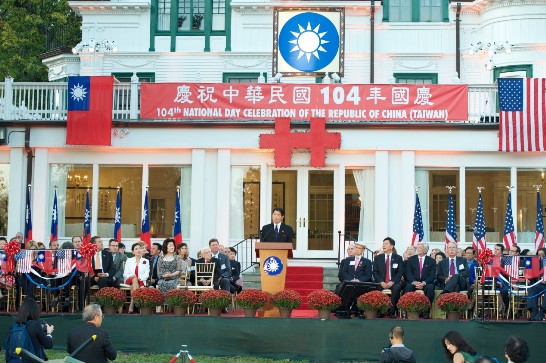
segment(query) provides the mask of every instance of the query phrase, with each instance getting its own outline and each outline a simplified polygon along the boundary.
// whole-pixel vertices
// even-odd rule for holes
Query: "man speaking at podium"
[[[291,243],[293,236],[293,231],[292,227],[288,225],[283,222],[284,218],[284,212],[283,208],[278,207],[273,210],[272,217],[272,223],[263,226],[261,231],[260,238],[260,242],[287,242]]]

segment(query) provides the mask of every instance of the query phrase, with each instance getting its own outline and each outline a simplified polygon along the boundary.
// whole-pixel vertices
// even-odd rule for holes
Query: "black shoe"
[[[430,312],[428,311],[424,312],[423,315],[424,319],[428,319],[432,318],[430,316]]]
[[[52,308],[56,308],[58,304],[58,300],[56,299],[55,299],[51,301],[50,306]]]
[[[543,321],[544,319],[544,313],[541,311],[538,312],[529,319],[532,321]]]
[[[229,309],[228,308],[224,308],[223,310],[222,308],[222,313],[226,314],[229,313]]]
[[[63,303],[63,311],[68,311],[70,308],[70,301],[69,299],[65,299]]]

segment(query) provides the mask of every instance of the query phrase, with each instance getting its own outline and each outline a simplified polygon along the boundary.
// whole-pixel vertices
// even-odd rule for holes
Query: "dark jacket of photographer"
[[[45,328],[40,321],[33,320],[29,320],[26,325],[27,325],[27,331],[29,335],[33,345],[34,349],[43,360],[47,360],[47,358],[44,349],[51,349],[53,346],[53,340],[51,335],[47,335]]]
[[[413,354],[413,351],[409,349],[402,345],[395,345],[388,349],[384,349],[381,355],[380,363],[415,363],[416,360]]]

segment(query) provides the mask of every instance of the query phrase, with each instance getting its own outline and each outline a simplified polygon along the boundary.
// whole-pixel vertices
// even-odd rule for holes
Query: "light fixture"
[[[283,76],[283,74],[279,72],[277,72],[274,77],[274,79],[276,83],[280,83],[281,79]]]
[[[491,57],[488,62],[485,64],[485,68],[489,71],[493,70],[493,69],[495,66],[493,61]]]
[[[506,54],[511,54],[512,50],[512,48],[511,43],[510,45],[508,41],[507,40],[504,44],[504,49]]]
[[[331,83],[331,79],[328,75],[328,72],[326,72],[324,78],[323,76],[322,83],[325,84],[329,84]]]
[[[331,77],[334,81],[336,83],[341,83],[341,77],[337,74],[339,73],[334,72]]]
[[[127,128],[123,128],[125,129],[114,129],[113,132],[114,136],[116,136],[120,138],[124,138],[126,136],[130,133],[130,130]]]
[[[103,52],[101,53],[117,52],[117,47],[114,41],[105,39],[99,42],[92,38],[88,42],[82,41],[72,48],[72,52],[75,54],[84,53],[92,53]]]
[[[264,74],[267,74],[264,72],[265,73],[260,72],[259,75],[258,79],[258,83],[265,83],[265,78]]]
[[[482,50],[483,48],[483,44],[481,41],[475,44],[471,44],[471,46],[469,50],[469,54],[472,55],[473,55]]]
[[[67,177],[67,184],[70,186],[74,186],[79,187],[82,183],[86,183],[88,179],[88,176],[86,175],[81,176],[80,174],[76,174],[74,175],[68,174]]]
[[[452,83],[455,84],[460,84],[461,82],[461,81],[458,75],[458,72],[455,72],[453,77],[452,79]]]

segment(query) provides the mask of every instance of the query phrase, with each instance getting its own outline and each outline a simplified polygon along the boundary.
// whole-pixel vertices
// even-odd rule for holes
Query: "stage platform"
[[[546,322],[493,322],[430,320],[413,321],[394,319],[365,320],[361,319],[342,319],[322,320],[315,318],[316,312],[310,311],[299,318],[284,319],[276,318],[243,318],[240,311],[232,311],[225,317],[192,316],[182,317],[161,314],[149,316],[131,315],[109,315],[104,318],[103,327],[110,332],[114,346],[119,350],[126,352],[177,353],[181,344],[186,344],[193,355],[224,356],[253,356],[277,359],[308,360],[314,362],[378,361],[382,348],[389,344],[388,333],[391,327],[399,325],[405,329],[407,346],[414,350],[419,363],[438,363],[447,361],[443,355],[441,338],[448,330],[458,330],[482,354],[494,356],[504,363],[503,345],[508,335],[520,335],[528,341],[531,352],[530,363],[544,363],[546,359]],[[41,318],[54,326],[54,349],[66,350],[67,333],[70,328],[81,324],[81,316],[77,314],[45,314]],[[10,325],[14,320],[14,316],[4,315],[0,317],[0,332],[2,339],[7,333]]]

